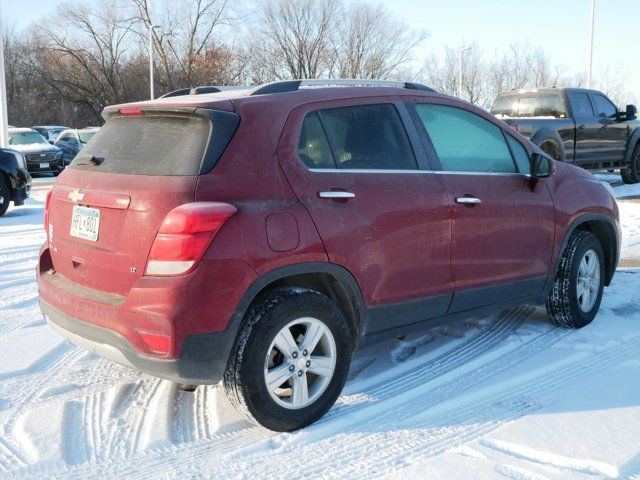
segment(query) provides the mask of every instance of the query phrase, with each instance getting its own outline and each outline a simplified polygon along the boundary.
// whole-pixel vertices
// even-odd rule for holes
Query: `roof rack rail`
[[[246,89],[251,88],[244,86],[199,86],[191,88],[183,88],[172,91],[165,94],[157,98],[166,98],[178,96],[189,95],[197,95],[211,93],[216,93],[228,90]]]
[[[280,81],[264,84],[257,87],[250,95],[258,95],[298,91],[300,87],[347,86],[355,87],[359,86],[372,87],[391,87],[425,91],[437,93],[434,89],[419,83],[396,81],[357,79],[301,79],[297,80],[292,80]]]

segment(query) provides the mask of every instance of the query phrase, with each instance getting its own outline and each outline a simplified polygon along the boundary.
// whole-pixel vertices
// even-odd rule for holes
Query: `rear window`
[[[138,175],[176,176],[189,176],[199,174],[211,130],[211,123],[204,118],[184,115],[145,115],[136,116],[113,116],[90,140],[70,165],[71,169],[86,170],[107,173],[116,173]],[[92,156],[100,160],[105,159],[100,164],[91,161]]]
[[[566,118],[566,110],[561,96],[557,93],[531,93],[516,95],[512,94],[504,95],[499,95],[496,99],[490,112],[499,117],[541,117]]]

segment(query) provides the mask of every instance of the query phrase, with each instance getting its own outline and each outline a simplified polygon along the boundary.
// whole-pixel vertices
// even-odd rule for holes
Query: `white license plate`
[[[40,168],[49,168],[49,163],[47,162],[42,162],[38,165],[40,165]]]
[[[100,211],[97,209],[79,206],[77,204],[73,209],[70,234],[71,236],[91,241],[96,242],[98,238],[100,217]]]

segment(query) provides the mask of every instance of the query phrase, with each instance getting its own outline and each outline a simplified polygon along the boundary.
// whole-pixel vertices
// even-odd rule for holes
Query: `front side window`
[[[325,132],[329,147],[336,166],[341,169],[416,170],[417,164],[405,130],[396,108],[390,104],[373,104],[342,107],[316,111],[319,125],[314,126],[313,114],[309,114],[305,120],[309,124],[302,127]],[[315,163],[313,155],[309,155],[307,132],[301,132],[299,151],[303,160],[309,165],[309,160],[305,160],[304,155]],[[318,148],[311,153],[320,152],[316,158],[323,158],[319,162],[323,165],[330,165],[329,161],[324,160],[326,149],[320,140]]]
[[[512,152],[520,173],[529,174],[531,170],[530,162],[530,158],[528,153],[525,147],[517,140],[511,136],[507,134],[506,137]]]
[[[431,140],[444,170],[449,171],[478,172],[516,173],[516,167],[501,129],[497,126],[478,115],[463,109],[444,105],[430,104],[417,104],[415,107],[419,117]]]
[[[594,99],[596,112],[598,116],[612,117],[616,114],[617,110],[615,106],[605,97],[601,95],[594,95],[593,97]]]
[[[589,99],[588,94],[584,93],[570,93],[569,97],[573,114],[575,118],[591,118],[595,117],[591,103]]]

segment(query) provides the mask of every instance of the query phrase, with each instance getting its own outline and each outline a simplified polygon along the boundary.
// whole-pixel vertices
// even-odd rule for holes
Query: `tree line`
[[[101,111],[107,105],[149,98],[149,35],[153,43],[156,96],[183,87],[203,85],[254,85],[276,80],[296,78],[334,78],[399,79],[423,82],[444,93],[458,95],[459,55],[463,44],[424,56],[429,44],[427,31],[412,28],[385,6],[365,0],[350,2],[343,0],[263,0],[249,9],[228,0],[153,0],[153,12],[149,0],[116,0],[111,2],[61,3],[54,14],[20,31],[5,28],[5,61],[9,120],[13,125],[63,124],[79,127],[102,124]],[[462,97],[485,108],[489,107],[497,92],[508,89],[585,83],[581,78],[565,78],[560,67],[553,66],[545,53],[526,42],[516,42],[499,55],[489,57],[474,43],[464,47]],[[601,84],[615,100],[623,100],[622,80],[615,80]]]

